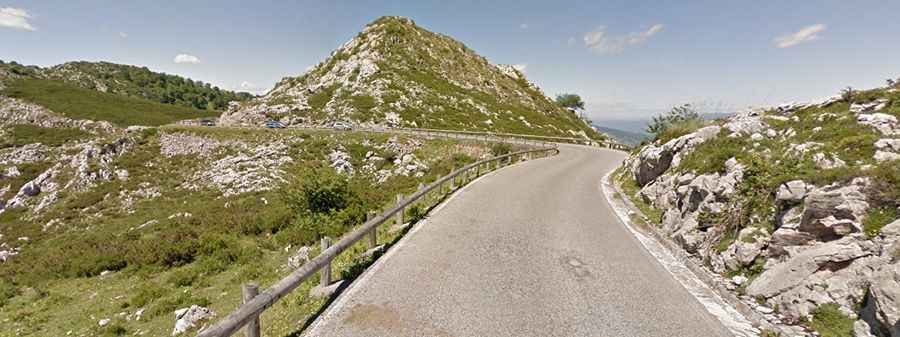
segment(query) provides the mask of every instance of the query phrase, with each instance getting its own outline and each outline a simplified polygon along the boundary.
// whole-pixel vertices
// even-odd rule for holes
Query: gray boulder
[[[869,206],[859,184],[841,187],[831,186],[813,190],[806,196],[804,209],[798,230],[811,234],[823,241],[833,240],[852,232],[859,231],[859,224],[866,215]],[[851,223],[842,220],[849,220]]]
[[[720,130],[720,126],[707,126],[694,132],[669,141],[661,145],[651,145],[644,147],[631,164],[631,169],[638,184],[643,186],[651,182],[662,174],[671,167],[679,164],[681,155],[688,152],[688,150],[699,144],[715,137]]]
[[[195,327],[203,321],[216,315],[215,313],[208,308],[196,305],[189,306],[191,307],[179,309],[175,311],[176,322],[172,334],[174,336],[183,333],[190,329]]]
[[[870,295],[874,303],[875,316],[882,331],[888,332],[890,337],[896,337],[900,336],[900,264],[894,263],[883,267],[871,277]]]
[[[808,192],[809,188],[805,182],[801,180],[794,180],[782,184],[779,187],[776,194],[776,200],[783,202],[797,202],[802,201]]]
[[[808,248],[802,247],[785,262],[776,265],[765,271],[747,287],[747,294],[754,297],[760,296],[770,298],[799,285],[803,280],[824,267],[845,263],[872,254],[862,248],[857,237],[847,237],[839,240],[818,244]]]

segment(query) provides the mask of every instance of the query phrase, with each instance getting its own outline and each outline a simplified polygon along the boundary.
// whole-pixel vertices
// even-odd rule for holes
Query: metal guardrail
[[[606,141],[599,141],[581,138],[548,136],[521,134],[472,131],[445,130],[441,129],[411,128],[371,128],[359,127],[354,130],[362,131],[392,133],[431,134],[435,134],[445,136],[452,136],[457,135],[472,136],[465,138],[490,140],[488,139],[500,140],[512,143],[530,144],[527,141],[541,142],[542,144],[553,143],[562,143],[586,145],[591,145],[625,151],[630,150],[628,146],[616,142]]]
[[[319,271],[324,271],[320,276],[320,287],[324,288],[331,285],[331,262],[340,254],[361,240],[367,237],[370,250],[376,248],[378,227],[397,215],[399,220],[407,207],[434,192],[444,194],[445,186],[449,184],[448,193],[453,191],[483,174],[520,161],[559,154],[559,150],[555,146],[519,151],[478,161],[453,171],[405,198],[399,198],[396,205],[371,218],[358,228],[345,235],[331,246],[329,238],[323,238],[322,243],[323,251],[287,276],[274,284],[260,294],[255,285],[250,284],[243,286],[244,303],[217,323],[199,332],[198,337],[229,337],[246,326],[246,336],[259,336],[260,323],[259,318],[264,311]],[[456,183],[461,179],[462,183]]]

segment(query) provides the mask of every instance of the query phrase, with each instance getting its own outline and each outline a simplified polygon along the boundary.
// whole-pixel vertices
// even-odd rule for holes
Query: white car
[[[347,122],[340,121],[333,123],[333,129],[336,130],[342,130],[346,131],[347,130],[351,130],[352,128],[351,124]]]

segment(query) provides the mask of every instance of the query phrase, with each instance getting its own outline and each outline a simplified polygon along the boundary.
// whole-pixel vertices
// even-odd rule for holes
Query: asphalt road
[[[601,178],[625,158],[624,154],[608,150],[564,145],[558,157],[536,160],[505,168],[483,178],[456,195],[412,232],[350,287],[306,332],[306,336],[660,336],[670,337],[730,336],[729,332],[654,259],[616,218],[599,188]]]

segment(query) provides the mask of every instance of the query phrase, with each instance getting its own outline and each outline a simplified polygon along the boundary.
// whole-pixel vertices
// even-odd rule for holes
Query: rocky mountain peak
[[[524,133],[562,136],[601,137],[574,114],[556,105],[538,88],[527,80],[522,72],[511,66],[495,65],[460,42],[447,36],[425,30],[409,18],[388,16],[375,20],[354,37],[332,52],[329,57],[302,75],[284,78],[264,97],[233,106],[222,118],[222,123],[229,125],[259,125],[270,119],[277,119],[289,125],[329,125],[335,121],[344,120],[359,125],[379,125],[395,127],[420,127]]]

